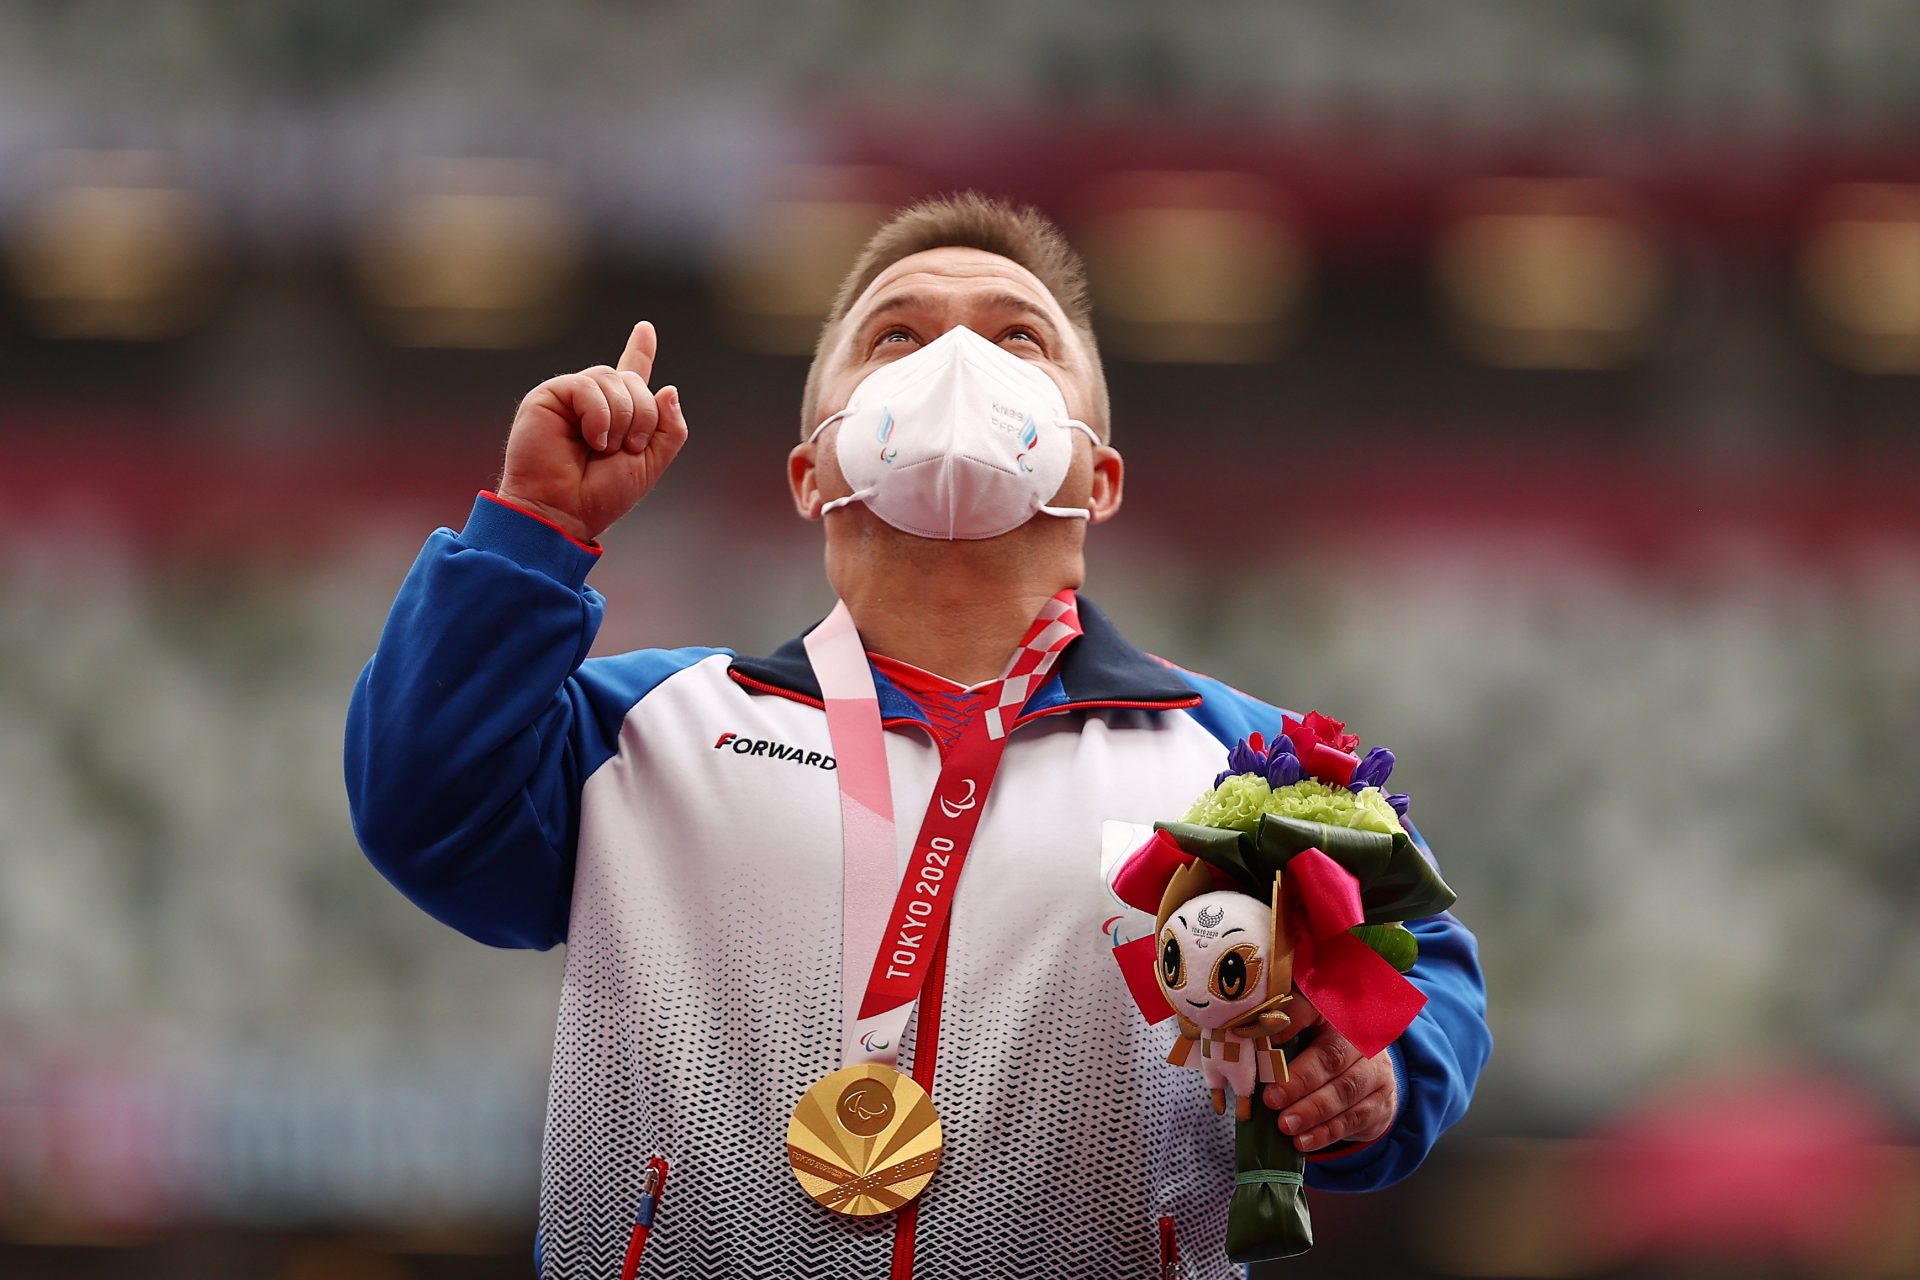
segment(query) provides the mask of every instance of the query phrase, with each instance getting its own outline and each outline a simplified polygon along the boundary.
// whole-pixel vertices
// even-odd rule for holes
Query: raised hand
[[[591,542],[641,500],[654,486],[689,437],[677,386],[654,391],[648,386],[658,345],[653,323],[644,320],[636,325],[616,366],[599,365],[543,381],[522,400],[510,430],[499,497],[543,517],[582,542]]]

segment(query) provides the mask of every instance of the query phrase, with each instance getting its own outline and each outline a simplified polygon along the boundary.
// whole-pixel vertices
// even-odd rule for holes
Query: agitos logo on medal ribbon
[[[978,802],[976,796],[977,782],[969,777],[966,781],[967,792],[957,802],[942,795],[939,802],[943,812],[949,819],[957,819],[965,812],[974,808]]]

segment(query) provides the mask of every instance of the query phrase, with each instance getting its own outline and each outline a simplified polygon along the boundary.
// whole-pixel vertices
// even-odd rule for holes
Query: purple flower
[[[1302,775],[1300,760],[1291,752],[1289,740],[1283,736],[1276,744],[1270,756],[1265,773],[1270,786],[1277,788],[1297,783]]]
[[[1257,749],[1246,739],[1242,739],[1233,746],[1228,755],[1228,767],[1232,774],[1250,774],[1264,775],[1267,770],[1268,757],[1266,752]]]
[[[1386,796],[1387,802],[1402,819],[1406,817],[1410,804],[1410,796],[1405,793],[1391,793]]]
[[[1211,785],[1216,789],[1226,780],[1235,775],[1231,769],[1226,769],[1217,774]]]
[[[1359,791],[1369,786],[1383,787],[1395,765],[1395,758],[1392,752],[1382,747],[1372,748],[1355,768],[1349,783],[1350,790]]]

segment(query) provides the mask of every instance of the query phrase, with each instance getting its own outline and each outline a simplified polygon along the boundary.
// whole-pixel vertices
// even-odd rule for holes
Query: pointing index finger
[[[619,371],[637,373],[644,380],[649,379],[657,351],[657,333],[652,322],[643,320],[634,327],[616,367]]]

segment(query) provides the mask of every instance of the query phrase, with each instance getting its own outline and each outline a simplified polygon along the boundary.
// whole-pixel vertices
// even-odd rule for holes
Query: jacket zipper
[[[668,1166],[665,1160],[655,1156],[648,1161],[643,1193],[635,1210],[635,1216],[620,1274],[621,1280],[635,1280],[667,1178]]]

